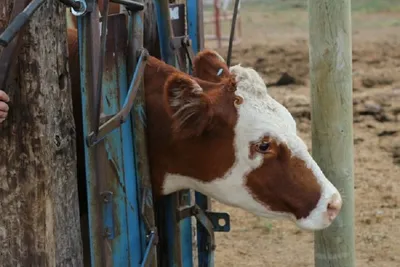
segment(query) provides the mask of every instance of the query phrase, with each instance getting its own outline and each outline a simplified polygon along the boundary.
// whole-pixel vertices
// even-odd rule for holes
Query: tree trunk
[[[82,266],[82,250],[79,223],[79,215],[76,170],[75,128],[73,118],[67,54],[65,6],[56,1],[46,1],[36,12],[22,32],[23,42],[16,66],[12,70],[5,90],[11,97],[9,117],[0,128],[0,265],[4,267],[23,266],[53,267],[58,266]],[[6,18],[10,12],[10,0],[2,0],[0,4],[0,18]]]

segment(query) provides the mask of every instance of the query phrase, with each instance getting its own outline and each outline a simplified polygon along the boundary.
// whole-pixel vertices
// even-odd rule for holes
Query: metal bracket
[[[101,195],[103,202],[103,212],[104,232],[104,236],[108,239],[114,239],[114,228],[113,217],[114,219],[113,212],[113,193],[110,191],[106,191],[101,193]]]
[[[88,9],[87,5],[85,0],[68,0],[68,2],[70,2],[69,5],[71,8],[71,13],[75,16],[81,16],[85,15]],[[59,0],[61,1],[65,3],[67,0],[62,1],[63,0]]]
[[[108,134],[121,125],[128,119],[129,115],[134,103],[135,98],[139,88],[144,71],[149,54],[146,49],[142,49],[133,77],[131,81],[128,93],[122,108],[117,114],[113,115],[106,115],[107,118],[110,118],[98,128],[98,132],[96,135],[94,130],[87,137],[87,146],[91,147],[99,142],[106,137],[107,133]]]
[[[171,49],[174,51],[183,48],[189,60],[190,66],[193,66],[193,63],[195,56],[192,46],[192,43],[189,37],[185,35],[186,36],[180,36],[171,38],[170,43]]]
[[[195,205],[187,207],[185,207],[181,208],[178,213],[178,218],[177,219],[178,221],[184,218],[192,216],[196,216],[196,214],[203,213],[205,214],[212,225],[212,230],[215,232],[229,232],[230,230],[230,216],[228,213],[218,212],[203,211],[199,206]]]
[[[192,206],[184,207],[179,208],[177,214],[177,222],[185,218],[193,216],[201,223],[207,231],[210,237],[209,250],[214,251],[216,247],[215,243],[215,239],[214,232],[220,232],[218,231],[228,232],[230,229],[230,219],[229,214],[225,213],[219,213],[209,212],[203,211],[197,204]],[[223,224],[218,222],[223,219],[225,223]]]

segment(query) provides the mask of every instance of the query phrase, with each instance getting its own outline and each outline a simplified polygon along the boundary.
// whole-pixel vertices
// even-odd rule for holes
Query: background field
[[[400,0],[353,0],[353,62],[355,181],[356,207],[356,243],[358,267],[400,267],[400,82]],[[234,47],[233,62],[254,67],[263,77],[267,84],[274,84],[284,72],[294,79],[291,84],[283,86],[269,86],[270,93],[287,106],[296,118],[300,134],[311,148],[309,96],[308,41],[308,24],[307,1],[285,0],[265,0],[261,1],[243,1],[241,5],[242,27],[242,42]],[[231,233],[217,233],[216,266],[258,266],[262,267],[277,266],[313,266],[313,234],[297,230],[292,223],[262,219],[241,210],[232,208],[213,202],[213,209],[230,212],[231,216]],[[228,34],[229,24],[224,24],[224,33]],[[215,47],[215,42],[207,42],[206,47]],[[218,49],[225,57],[227,48]],[[206,33],[212,33],[212,27],[206,26]]]

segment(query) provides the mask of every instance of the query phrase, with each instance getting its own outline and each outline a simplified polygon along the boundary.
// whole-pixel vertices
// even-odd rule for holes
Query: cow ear
[[[199,85],[199,84],[188,76],[182,73],[176,73],[167,79],[164,89],[164,97],[168,113],[171,115],[173,129],[177,136],[184,138],[197,136],[201,135],[210,123],[212,116],[211,100]]]
[[[227,78],[231,77],[231,73],[230,73],[227,65],[224,60],[217,52],[212,50],[206,49],[197,54],[194,60],[193,67],[194,68],[193,72],[193,76],[197,77],[206,81],[215,82],[220,82],[223,78]]]

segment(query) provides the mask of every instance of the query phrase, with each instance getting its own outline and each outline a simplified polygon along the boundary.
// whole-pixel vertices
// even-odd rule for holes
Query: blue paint
[[[194,55],[198,53],[200,48],[198,38],[198,0],[187,0],[187,24],[188,34],[192,42],[192,48],[193,46]]]
[[[175,255],[181,255],[182,267],[193,267],[192,242],[191,218],[187,218],[182,220],[177,224],[173,215],[179,203],[177,203],[177,193],[176,193],[169,196],[165,197],[165,209],[170,216],[166,216],[163,218],[165,221],[166,232],[168,247],[168,266],[170,267],[177,266],[178,262],[174,261]],[[177,61],[174,54],[171,49],[170,45],[170,41],[172,33],[172,29],[170,27],[170,11],[168,1],[158,0],[154,1],[156,11],[158,31],[160,43],[160,50],[162,59],[167,63],[176,67],[177,65]],[[177,247],[178,241],[174,238],[180,238],[181,247]],[[189,193],[189,191],[184,191],[183,193]],[[190,197],[186,198],[190,201]]]
[[[192,42],[192,46],[194,54],[198,53],[200,49],[198,31],[198,0],[187,0],[187,13],[188,35]],[[206,250],[208,238],[208,234],[206,230],[197,222],[197,232],[198,254],[198,262],[199,266],[214,267],[214,253]],[[203,210],[207,210],[208,206],[208,198],[202,194],[198,192],[195,193],[196,204]]]
[[[189,218],[182,219],[180,222],[181,236],[181,240],[182,248],[181,246],[182,254],[182,266],[185,267],[192,267],[193,265],[193,257],[192,236],[192,232],[191,217],[187,217]],[[186,195],[185,196],[184,198],[188,200],[185,204],[190,206],[190,199],[191,201],[190,194],[190,190],[186,190],[181,193]]]
[[[131,117],[121,126],[122,132],[122,151],[124,155],[123,160],[123,166],[125,174],[126,198],[127,205],[126,209],[127,217],[127,229],[128,245],[130,257],[130,264],[125,266],[137,266],[141,259],[143,250],[141,248],[142,238],[141,233],[139,230],[140,221],[139,212],[140,212],[138,200],[138,190],[136,182],[135,182],[138,178],[136,174],[136,169],[134,164],[135,160],[133,136],[132,130]],[[120,107],[126,103],[126,98],[128,94],[127,85],[127,72],[126,68],[125,55],[121,54],[118,58],[119,63],[118,64],[121,76],[119,80],[120,96]],[[116,247],[113,257],[118,258],[120,253],[119,249]],[[119,265],[115,263],[114,266],[123,266],[125,265]]]
[[[112,266],[137,266],[141,261],[143,251],[142,246],[142,233],[139,229],[140,225],[139,219],[138,190],[136,182],[137,178],[135,168],[135,163],[131,117],[121,127],[116,129],[106,136],[103,142],[111,168],[104,168],[116,175],[117,179],[108,180],[106,188],[113,192],[112,205],[103,205],[97,194],[92,188],[92,182],[96,177],[95,164],[103,164],[99,162],[93,162],[91,148],[85,147],[87,191],[90,235],[90,246],[92,267],[99,264],[99,257],[102,253],[100,243],[103,237],[95,235],[96,218],[94,204],[103,206],[103,224],[107,227],[114,226],[110,236],[112,259]],[[123,105],[128,92],[127,83],[126,55],[121,51],[117,51],[114,60],[115,65],[103,74],[103,113],[108,114],[115,114]],[[84,119],[91,117],[87,110],[93,104],[88,102],[88,93],[85,82],[88,64],[86,53],[86,42],[88,34],[83,26],[84,20],[88,21],[88,15],[83,18],[78,18],[79,49],[81,66],[81,85],[84,135],[87,136],[89,131],[89,122]]]

